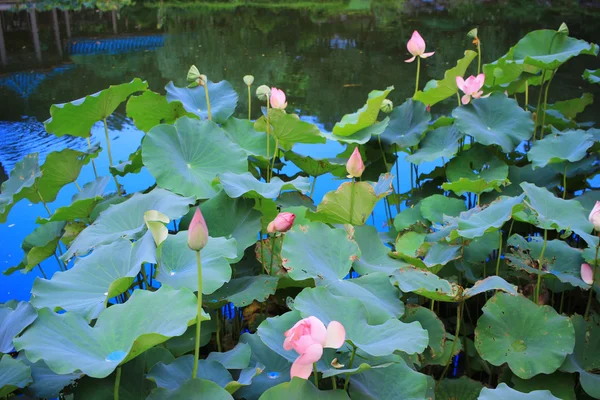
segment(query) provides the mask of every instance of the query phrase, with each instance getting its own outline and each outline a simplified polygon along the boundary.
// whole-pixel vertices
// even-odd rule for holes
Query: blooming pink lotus
[[[594,280],[593,273],[593,271],[590,265],[584,262],[581,266],[581,277],[583,281],[589,285],[592,285]]]
[[[463,105],[469,104],[471,98],[478,98],[482,97],[483,92],[481,90],[484,84],[485,80],[485,76],[483,73],[476,76],[471,76],[465,80],[459,76],[456,77],[456,83],[458,88],[465,93],[461,100]]]
[[[600,201],[597,201],[594,206],[588,217],[590,222],[594,225],[594,229],[598,232],[600,232]]]
[[[270,99],[270,103],[272,108],[282,109],[282,110],[286,108],[287,106],[286,97],[285,93],[281,90],[276,88],[277,87],[272,87],[271,90]]]
[[[267,228],[267,232],[270,233],[281,232],[285,232],[289,230],[293,225],[296,216],[292,213],[288,212],[282,212],[277,215],[275,219],[268,224]]]
[[[349,175],[347,176],[350,178],[356,178],[361,176],[364,171],[365,167],[360,153],[358,147],[356,147],[353,152],[346,165],[346,168]]]
[[[207,226],[199,207],[198,207],[190,223],[188,231],[188,244],[189,248],[195,251],[199,251],[203,249],[206,245],[208,241],[208,231]]]
[[[412,35],[411,39],[408,41],[407,46],[408,51],[413,55],[413,57],[404,61],[408,63],[412,62],[418,57],[423,58],[427,58],[435,54],[433,52],[425,53],[426,44],[424,40],[419,33],[415,30]]]
[[[343,345],[346,335],[345,328],[338,321],[331,321],[327,327],[317,317],[311,316],[297,322],[292,328],[285,332],[285,340],[283,346],[285,350],[289,350],[293,349],[301,355],[293,362],[290,374],[291,378],[296,377],[307,379],[311,375],[312,369],[312,364],[317,362],[322,356],[324,347],[338,349]]]

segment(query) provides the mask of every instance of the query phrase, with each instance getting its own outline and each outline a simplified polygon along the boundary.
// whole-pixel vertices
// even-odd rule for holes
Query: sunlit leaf
[[[13,339],[19,334],[37,318],[37,313],[30,303],[22,301],[18,303],[13,307],[11,307],[7,304],[0,305],[0,353],[10,353],[14,350],[13,343]]]
[[[600,69],[595,70],[591,70],[587,69],[584,71],[583,78],[586,80],[591,83],[595,83],[596,84],[600,83]]]
[[[234,113],[238,100],[238,95],[232,87],[230,83],[226,81],[215,83],[208,81],[207,83],[210,101],[212,120],[217,123],[223,123]],[[182,103],[186,111],[194,114],[204,120],[208,117],[205,88],[200,86],[193,88],[182,87],[182,88],[174,86],[173,81],[165,86],[166,98],[169,102],[178,101]]]
[[[340,122],[336,123],[333,129],[332,134],[339,136],[349,136],[359,131],[372,125],[376,122],[382,102],[394,88],[392,86],[382,91],[378,90],[374,90],[369,93],[367,103],[355,113],[345,115]]]
[[[292,180],[285,182],[277,177],[272,178],[269,183],[257,180],[250,172],[237,173],[227,172],[218,175],[221,184],[226,194],[232,198],[238,198],[242,196],[253,198],[268,198],[270,199],[277,198],[282,191],[287,190],[296,190],[307,193],[310,187],[309,179],[305,177],[298,177]]]
[[[390,115],[390,121],[386,129],[381,135],[381,139],[385,144],[390,145],[394,144],[400,149],[414,146],[418,144],[426,130],[431,119],[431,115],[427,110],[425,104],[408,98],[403,104],[395,108]]]
[[[230,117],[221,127],[225,132],[228,138],[244,150],[248,156],[260,156],[268,159],[272,157],[272,154],[266,154],[267,140],[267,135],[263,132],[257,132],[254,128],[254,123],[250,121]],[[275,148],[275,140],[273,136],[269,136],[270,148],[272,152]]]
[[[279,146],[286,151],[291,150],[296,143],[304,143],[308,144],[323,143],[327,141],[317,126],[311,123],[305,121],[301,121],[297,115],[293,114],[286,114],[283,110],[275,109],[269,111],[271,126],[272,126],[271,133],[275,138],[279,139]],[[254,127],[257,132],[267,132],[266,118],[263,116],[255,122]]]
[[[163,124],[172,124],[179,118],[183,116],[195,117],[195,115],[187,112],[180,101],[172,101],[169,103],[166,97],[147,89],[142,95],[129,97],[126,110],[128,117],[132,119],[136,127],[142,131],[147,132],[156,125]]]
[[[557,163],[565,161],[574,162],[578,161],[585,157],[589,148],[593,145],[592,135],[586,134],[582,134],[581,131],[568,131],[555,135],[553,134],[545,136],[542,140],[535,141],[527,154],[528,160],[532,162],[533,167],[543,167],[551,163]]]
[[[437,194],[435,195],[429,196],[420,202],[420,211],[423,217],[433,223],[442,223],[444,220],[444,216],[457,217],[461,212],[466,211],[466,206],[463,200]]]

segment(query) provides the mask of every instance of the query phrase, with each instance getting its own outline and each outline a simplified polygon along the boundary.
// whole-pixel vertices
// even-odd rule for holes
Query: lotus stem
[[[537,128],[539,124],[538,123],[540,116],[540,110],[544,83],[546,71],[544,68],[542,75],[539,94],[538,95],[538,100],[536,110],[537,115],[534,127],[533,140],[534,141],[536,140]]]
[[[543,137],[543,132],[545,124],[546,113],[547,107],[548,94],[550,86],[554,76],[555,76],[557,70],[556,69],[552,71],[551,76],[546,86],[544,95],[544,99],[543,112],[540,139],[544,138]]]
[[[247,86],[248,90],[248,119],[250,122],[251,118],[251,86],[249,85]]]
[[[53,254],[56,260],[58,265],[59,265],[59,269],[62,271],[66,271],[66,266],[61,261],[56,254],[55,252],[54,254]]]
[[[398,195],[401,191],[400,186],[399,169],[399,165],[398,146],[395,142],[395,148],[394,146],[395,151],[396,163],[395,161],[396,181],[397,191]],[[399,197],[396,201],[397,214],[398,213],[400,213],[400,210]],[[390,211],[390,218],[391,216],[391,209]]]
[[[121,376],[121,367],[119,366],[116,371],[116,374],[114,388],[114,400],[119,400],[119,391]]]
[[[311,188],[310,194],[311,200],[313,197],[315,188],[317,179],[317,176],[315,176],[312,183]]]
[[[538,262],[538,274],[535,292],[535,304],[539,304],[539,296],[541,280],[541,275],[542,271],[544,254],[546,249],[547,243],[547,231],[548,230],[544,229],[544,240],[543,245]]]
[[[350,225],[353,225],[353,211],[354,207],[355,187],[355,178],[352,178],[351,185],[350,204],[350,212],[349,221]]]
[[[528,80],[526,80],[525,83],[525,103],[524,110],[527,111],[529,102],[529,87]]]
[[[478,55],[478,70],[477,74],[479,75],[481,72],[481,42],[478,37],[477,43]]]
[[[94,173],[96,180],[98,177],[98,176],[94,160],[95,159],[91,159],[91,161]],[[87,139],[88,149],[91,149],[91,142],[89,136]]]
[[[562,314],[563,310],[564,300],[566,290],[563,290],[561,294],[561,297],[559,309],[559,314]]]
[[[41,273],[46,280],[47,278],[47,276],[41,266],[41,264],[38,264],[38,267]]]
[[[207,116],[209,121],[212,121],[211,107],[210,102],[208,88],[208,82],[207,82],[202,86],[204,86],[206,102],[207,104]]]
[[[197,314],[195,344],[195,352],[193,368],[192,375],[192,379],[196,379],[197,375],[200,347],[201,324],[202,310],[202,268],[200,251],[196,251],[197,269],[197,275],[198,277],[197,281],[198,285],[197,306]]]
[[[216,315],[216,333],[217,351],[222,353],[221,334],[221,330],[222,320],[221,322],[222,316],[222,309],[218,309]],[[218,311],[221,310],[221,312]]]
[[[457,99],[457,103],[459,107],[460,107],[462,103],[461,102],[460,93],[459,95],[458,89],[456,93]]]
[[[73,181],[73,182],[80,193],[81,191],[82,193],[82,190],[78,183],[76,182],[78,181]]]
[[[354,344],[350,344],[352,345],[352,351],[348,367],[348,369],[352,369],[356,352],[357,348]],[[350,374],[348,373],[347,372],[345,379],[344,387],[344,391],[348,391],[349,382],[350,378]]]
[[[269,274],[271,277],[273,272],[272,269],[274,258],[275,250],[276,238],[278,238],[274,235],[270,238],[271,250],[271,255],[269,267]]]
[[[599,243],[596,247],[594,266],[592,274],[592,285],[591,285],[588,297],[588,301],[586,307],[586,309],[584,315],[584,320],[588,320],[590,310],[593,297],[595,280],[597,267],[598,265],[598,255],[600,247],[600,241]]]
[[[502,251],[503,236],[501,231],[499,231],[499,242],[497,259],[496,266],[496,276],[499,276],[499,270],[501,257]]]
[[[269,179],[272,179],[273,172],[274,168],[275,160],[276,159],[279,147],[279,140],[280,139],[276,138],[276,142],[274,152],[273,158],[270,170],[270,174]]]
[[[319,385],[318,374],[317,367],[316,363],[313,363],[313,367],[314,383],[317,389],[318,389]]]
[[[420,70],[420,57],[417,57],[417,68],[416,79],[415,90],[414,95],[416,95],[418,91],[419,84]]]
[[[566,161],[565,164],[563,178],[563,199],[566,199],[567,189],[567,168],[568,164]]]
[[[446,374],[453,359],[457,341],[460,340],[460,332],[462,316],[462,309],[464,305],[464,301],[461,301],[457,309],[456,324],[456,328],[455,335],[452,346],[449,359],[436,385],[436,388],[444,378]]]
[[[105,135],[107,146],[107,150],[109,161],[109,166],[111,167],[113,166],[113,162],[111,150],[111,145],[110,141],[108,128],[106,116],[103,120],[104,125]],[[113,175],[113,178],[115,182],[117,190],[118,195],[121,196],[121,191],[120,186],[117,179],[115,175]]]
[[[430,303],[430,310],[433,311],[434,311],[435,301],[433,298]]]
[[[336,378],[337,377],[333,376],[331,378],[333,390],[337,390],[337,383]]]
[[[271,130],[270,121],[270,102],[268,94],[266,99],[267,111],[266,121],[267,141],[267,173],[266,180],[268,184],[270,182],[269,169],[270,146],[270,128]]]
[[[41,194],[39,190],[36,190],[36,192],[41,201],[49,216],[52,216],[52,213],[47,205],[47,204]]]

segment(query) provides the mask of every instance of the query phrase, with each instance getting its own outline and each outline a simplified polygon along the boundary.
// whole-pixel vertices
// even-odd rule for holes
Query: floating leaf
[[[126,110],[128,117],[132,119],[136,127],[144,132],[148,132],[153,127],[160,124],[171,124],[181,117],[186,116],[195,118],[195,115],[187,112],[180,101],[173,101],[169,103],[166,97],[147,89],[142,95],[129,97]]]
[[[305,121],[301,121],[297,115],[293,114],[286,114],[283,110],[275,109],[269,111],[271,126],[272,124],[271,134],[277,139],[279,139],[279,146],[285,151],[291,150],[295,143],[301,143],[312,144],[319,143],[324,143],[327,141],[316,125]],[[263,116],[255,122],[254,127],[258,132],[266,132],[266,118]]]
[[[320,390],[307,380],[295,377],[289,382],[282,383],[267,390],[260,398],[260,400],[279,400],[283,398],[287,400],[323,399],[324,400],[347,400],[349,398],[345,391],[340,389],[332,390]]]
[[[212,121],[199,121],[185,117],[177,120],[174,125],[159,125],[151,129],[143,140],[142,149],[143,161],[150,172],[156,179],[159,186],[182,195],[193,196],[202,199],[211,198],[219,191],[212,187],[212,182],[217,174],[226,172],[239,173],[245,173],[248,167],[246,153],[238,146],[229,140],[223,130]]]
[[[163,388],[156,388],[147,398],[147,400],[178,400],[182,399],[189,400],[202,400],[206,399],[217,400],[232,400],[233,398],[228,392],[215,383],[208,380],[200,379],[188,379],[177,388],[171,390]]]
[[[226,81],[215,83],[207,81],[208,90],[210,99],[211,112],[213,121],[219,124],[224,123],[234,112],[237,105],[238,95],[232,87],[230,83]],[[166,98],[169,102],[178,101],[182,103],[186,111],[194,114],[204,121],[208,117],[205,88],[200,86],[193,88],[189,88],[185,87],[181,88],[174,86],[173,82],[169,82],[165,87],[167,93]]]
[[[465,376],[463,376],[458,379],[445,379],[440,382],[435,391],[435,400],[477,400],[483,386],[480,382],[471,379]]]
[[[390,121],[386,129],[381,135],[381,140],[385,143],[389,145],[395,144],[401,149],[417,145],[428,128],[429,121],[431,120],[431,115],[427,110],[425,104],[408,98],[403,104],[395,108],[390,115]]]
[[[375,227],[367,225],[355,227],[354,239],[358,246],[361,253],[360,257],[354,262],[353,267],[356,272],[363,275],[375,272],[382,272],[390,275],[396,270],[406,265],[406,263],[387,256],[391,249],[384,245],[381,240]]]
[[[584,71],[583,78],[586,80],[591,83],[597,84],[600,83],[600,69],[595,70],[591,70],[587,69]]]
[[[481,400],[504,400],[508,399],[515,400],[561,400],[553,395],[549,390],[539,390],[528,393],[523,393],[513,389],[504,383],[500,383],[496,389],[483,388],[478,399]]]
[[[421,142],[417,151],[412,154],[407,156],[405,160],[418,165],[424,162],[430,162],[444,157],[450,159],[457,153],[459,140],[465,135],[458,130],[455,125],[451,125],[438,128],[427,132],[424,138]]]
[[[567,317],[560,316],[554,309],[548,306],[539,306],[522,296],[515,296],[502,293],[498,293],[487,302],[483,308],[483,315],[479,318],[475,332],[475,345],[481,357],[493,365],[499,366],[506,362],[513,373],[523,379],[528,379],[540,373],[550,374],[557,370],[563,363],[566,356],[572,352],[575,344],[575,334],[573,325]]]
[[[275,294],[279,278],[263,275],[259,276],[251,276],[236,278],[232,279],[212,294],[205,297],[206,302],[221,306],[227,302],[231,302],[237,307],[244,307],[249,305],[255,300],[262,302],[266,301],[269,296]]]
[[[394,88],[392,86],[382,91],[378,90],[374,90],[369,93],[367,103],[355,113],[345,115],[340,122],[336,123],[333,129],[332,134],[339,136],[349,136],[359,131],[372,125],[376,122],[382,102]]]
[[[263,132],[257,132],[254,128],[254,124],[252,121],[239,119],[231,116],[221,127],[225,132],[228,138],[244,150],[248,156],[258,156],[270,159],[272,154],[266,154],[267,140],[267,135]],[[273,136],[269,136],[270,148],[275,149],[275,140]]]
[[[7,217],[14,204],[23,199],[34,184],[37,178],[41,176],[41,173],[38,161],[38,153],[33,153],[26,156],[20,161],[16,163],[14,168],[10,173],[9,179],[2,183],[0,190],[0,223],[6,222]]]
[[[65,222],[58,222],[52,222],[38,226],[35,229],[32,233],[25,237],[21,246],[25,254],[23,258],[19,264],[4,271],[4,275],[9,275],[20,269],[23,273],[27,273],[43,261],[55,254],[56,248],[65,228]]]
[[[0,359],[0,396],[4,396],[8,397],[9,394],[18,389],[22,389],[32,382],[31,373],[31,369],[21,361],[14,359],[9,354],[3,354]]]
[[[590,321],[585,321],[583,317],[577,314],[570,317],[575,330],[575,347],[572,354],[568,355],[560,370],[572,373],[579,372],[579,381],[582,387],[587,394],[595,398],[600,398],[600,376],[596,373],[600,365],[600,359],[598,356],[600,353],[600,319],[597,314],[592,314]]]
[[[420,203],[420,211],[422,216],[433,223],[442,223],[445,216],[456,217],[462,212],[467,210],[464,200],[436,194],[423,199]]]
[[[37,318],[37,313],[30,303],[24,301],[17,303],[14,307],[10,307],[6,304],[0,306],[0,353],[9,353],[13,352],[13,339],[18,335]]]
[[[532,162],[533,167],[543,167],[551,163],[557,163],[565,161],[574,162],[578,161],[585,157],[589,148],[593,145],[592,135],[587,134],[583,134],[579,131],[569,131],[556,135],[547,135],[542,140],[538,140],[534,143],[527,154],[528,160]]]
[[[240,174],[227,172],[218,175],[223,189],[228,196],[232,198],[237,198],[243,196],[253,198],[268,198],[270,199],[277,198],[282,191],[287,190],[298,190],[303,193],[308,192],[310,185],[309,179],[305,177],[298,177],[288,182],[283,181],[277,177],[272,178],[269,183],[257,180],[250,172],[245,172]]]

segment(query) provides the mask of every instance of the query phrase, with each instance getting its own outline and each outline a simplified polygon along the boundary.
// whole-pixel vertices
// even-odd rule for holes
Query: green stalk
[[[53,254],[59,266],[59,269],[62,271],[66,271],[66,267],[61,261],[56,254],[55,252],[54,254]]]
[[[526,111],[528,110],[529,96],[528,89],[529,87],[528,80],[526,80],[525,85],[525,105],[524,110]]]
[[[316,363],[313,363],[313,367],[314,383],[317,389],[318,389],[319,385],[318,374]]]
[[[430,310],[433,311],[434,311],[435,301],[433,298],[430,303]]]
[[[211,106],[210,102],[208,89],[207,82],[205,82],[204,86],[203,84],[205,91],[205,96],[207,105],[207,109],[208,119],[210,122],[212,119]]]
[[[418,55],[417,57],[417,67],[416,80],[415,91],[414,95],[416,95],[418,91],[419,84],[420,68],[420,59],[421,59]]]
[[[270,170],[270,178],[271,180],[274,168],[275,160],[277,156],[279,144],[279,140],[280,139],[276,138],[276,144],[275,146],[273,158]]]
[[[48,216],[52,216],[52,214],[50,210],[38,189],[36,192],[48,214],[50,215]]]
[[[352,224],[353,226],[353,210],[354,206],[355,188],[355,178],[352,178],[351,186],[350,205],[350,217],[349,215],[350,220],[349,222],[351,226]]]
[[[336,378],[337,377],[333,376],[331,377],[333,390],[337,390],[337,383]]]
[[[109,135],[108,127],[106,118],[103,118],[104,127],[107,146],[107,150],[109,161],[109,166],[111,167],[113,166],[113,162],[111,150],[111,145]],[[121,191],[120,186],[117,179],[115,175],[113,175],[114,180],[116,185],[118,195],[121,196]]]
[[[535,304],[539,304],[539,296],[541,280],[541,275],[543,263],[543,259],[547,244],[547,231],[545,228],[544,233],[544,241],[543,245],[538,262],[538,274],[535,292]]]
[[[316,186],[317,176],[315,176],[312,183],[311,188],[310,194],[311,200],[314,194],[315,186]]]
[[[269,268],[269,275],[272,276],[272,267],[274,259],[275,247],[276,241],[276,237],[274,234],[271,238],[271,256]]]
[[[267,129],[267,172],[266,180],[268,184],[270,181],[269,165],[270,149],[270,118],[270,103],[268,95],[266,99],[267,107],[267,114],[266,119],[267,125],[266,129]]]
[[[221,309],[217,309],[216,316],[216,336],[217,348],[218,352],[222,352],[221,337],[221,324],[222,324],[221,320],[222,318]]]
[[[565,164],[563,179],[563,199],[566,199],[567,189],[567,168],[568,164],[566,161]]]
[[[357,347],[352,344],[352,351],[349,363],[348,369],[352,369]],[[349,374],[346,374],[344,386],[344,391],[348,391],[349,382],[350,376]]]
[[[502,232],[499,232],[499,236],[500,238],[499,243],[497,260],[496,267],[496,276],[499,276],[499,270],[500,262],[502,251],[502,247],[503,239]]]
[[[45,273],[40,264],[38,264],[38,267],[41,273],[46,280],[47,278],[47,277]]]
[[[481,47],[479,38],[477,38],[478,57],[478,70],[477,74],[479,75],[481,72]]]
[[[545,77],[546,70],[544,68],[542,75],[539,94],[538,95],[538,100],[536,110],[537,115],[536,118],[534,129],[533,137],[533,141],[537,140],[536,139],[537,128],[539,124],[538,124],[540,116],[540,111],[542,96]]]
[[[459,95],[458,88],[456,93],[457,99],[457,103],[459,107],[462,105],[461,100],[460,93]]]
[[[80,193],[82,190],[78,183],[76,182],[78,181],[73,181],[73,182]]]
[[[248,120],[251,120],[251,87],[252,86],[248,85]]]
[[[548,94],[551,83],[556,73],[556,70],[553,70],[552,74],[546,86],[544,97],[543,113],[540,139],[544,138],[543,137],[543,132],[545,124],[546,113],[547,107]]]
[[[401,191],[400,186],[399,169],[399,165],[398,146],[396,143],[394,146],[396,160],[395,164],[396,176],[396,181],[397,191],[398,195]],[[396,197],[396,205],[397,213],[400,213],[399,195],[397,199]],[[390,218],[391,216],[391,209],[390,211]]]
[[[91,161],[94,173],[96,180],[98,177],[98,176],[94,160],[92,157]],[[87,139],[88,149],[91,149],[91,142],[89,136]]]
[[[559,307],[559,314],[562,314],[563,310],[564,301],[565,291],[567,290],[563,290],[561,294],[560,306]]]
[[[589,313],[591,306],[594,290],[594,286],[596,274],[596,270],[598,265],[598,254],[600,247],[600,242],[596,248],[596,251],[594,265],[592,277],[592,284],[589,292],[588,301],[586,307],[586,309],[584,315],[584,319],[587,320],[589,315]]]
[[[116,371],[116,374],[114,388],[114,400],[119,400],[119,391],[121,376],[121,367],[119,366]]]
[[[457,309],[455,337],[452,346],[449,359],[436,385],[437,386],[444,378],[447,372],[452,361],[456,346],[456,342],[460,339],[460,332],[462,316],[462,309],[464,304],[461,300]]]
[[[198,283],[197,308],[197,313],[195,345],[195,354],[192,375],[192,379],[197,377],[198,364],[200,349],[201,320],[202,312],[202,268],[200,251],[196,251],[196,252]]]

